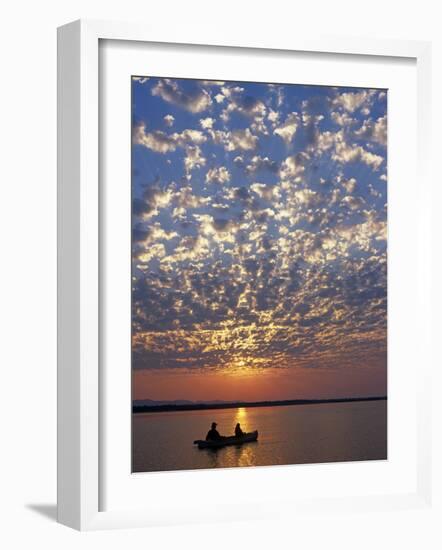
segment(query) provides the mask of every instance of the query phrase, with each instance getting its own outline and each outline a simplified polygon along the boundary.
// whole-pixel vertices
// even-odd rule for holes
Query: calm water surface
[[[138,472],[255,466],[387,459],[387,401],[362,402],[286,406],[282,407],[264,407],[152,413],[141,413],[133,415],[133,471]],[[223,435],[233,434],[235,424],[239,421],[244,431],[259,430],[258,442],[212,450],[200,450],[192,443],[196,439],[204,439],[212,421],[217,421],[219,432]]]

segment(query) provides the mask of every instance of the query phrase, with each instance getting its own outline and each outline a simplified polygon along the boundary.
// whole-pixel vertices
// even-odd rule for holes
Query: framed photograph
[[[128,24],[81,21],[59,28],[58,93],[59,125],[59,354],[58,505],[60,522],[80,530],[278,516],[333,510],[365,510],[427,505],[430,498],[430,434],[426,426],[431,349],[428,343],[429,269],[426,205],[431,192],[429,175],[429,43],[378,40],[282,38],[268,45],[261,36],[191,37]]]

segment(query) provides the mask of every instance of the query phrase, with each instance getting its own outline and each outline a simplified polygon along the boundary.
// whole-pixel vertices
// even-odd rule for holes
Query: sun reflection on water
[[[254,466],[256,463],[256,457],[254,449],[254,443],[247,445],[239,446],[235,448],[235,453],[236,465],[241,466],[239,467],[246,466]]]
[[[247,409],[244,407],[238,407],[240,408],[236,409],[236,413],[234,419],[235,424],[240,423],[243,430],[243,431],[247,431],[247,426],[246,424],[248,416],[247,413]]]

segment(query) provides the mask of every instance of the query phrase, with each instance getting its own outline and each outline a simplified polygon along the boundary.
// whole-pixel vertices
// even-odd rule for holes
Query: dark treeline
[[[309,399],[299,399],[271,401],[247,402],[210,403],[180,404],[152,405],[133,405],[133,413],[156,412],[181,411],[202,410],[216,409],[261,407],[297,405],[303,405],[333,403],[341,403],[361,401],[375,401],[386,400],[387,396],[377,396],[373,397],[364,397],[344,398],[308,400]]]

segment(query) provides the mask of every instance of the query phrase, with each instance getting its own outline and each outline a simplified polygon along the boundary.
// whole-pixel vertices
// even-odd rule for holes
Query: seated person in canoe
[[[211,428],[209,431],[206,436],[206,441],[214,441],[223,439],[223,438],[216,429],[217,423],[212,421]]]
[[[240,437],[244,435],[244,433],[241,428],[240,425],[240,423],[237,423],[235,429],[235,437]]]

